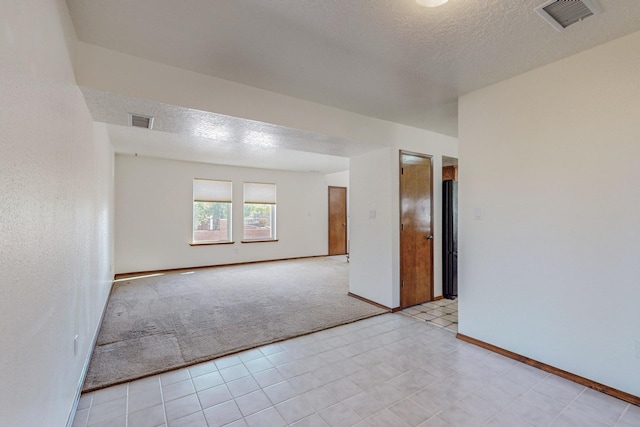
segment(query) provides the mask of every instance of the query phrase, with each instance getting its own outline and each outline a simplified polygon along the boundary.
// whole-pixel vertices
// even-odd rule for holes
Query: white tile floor
[[[82,395],[73,426],[153,427],[158,426],[182,427],[245,426],[421,426],[425,427],[456,426],[613,426],[628,427],[640,425],[640,408],[522,364],[456,339],[454,332],[399,313],[383,315],[187,368]]]
[[[441,299],[441,300],[429,302],[407,308],[401,311],[402,314],[408,315],[420,320],[426,321],[431,324],[440,327],[456,332],[458,331],[458,307],[457,300]]]

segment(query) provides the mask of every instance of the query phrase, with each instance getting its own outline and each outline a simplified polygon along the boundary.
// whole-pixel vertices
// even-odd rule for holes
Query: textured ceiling
[[[296,150],[280,147],[264,147],[239,143],[231,144],[212,139],[199,137],[187,137],[181,134],[163,132],[110,124],[108,130],[115,152],[123,154],[142,155],[175,160],[181,160],[223,165],[319,173],[325,174],[349,170],[349,159],[345,157],[328,155]]]
[[[331,173],[348,169],[348,157],[367,152],[371,147],[362,143],[316,133],[192,109],[132,98],[81,87],[83,95],[95,121],[109,123],[109,132],[116,151],[120,153],[152,155],[157,157],[241,166],[270,168]],[[142,113],[154,117],[153,131],[130,127],[128,112]]]
[[[453,136],[457,136],[457,98],[461,95],[617,38],[640,29],[640,0],[597,0],[605,13],[585,19],[559,33],[533,11],[546,0],[452,0],[439,8],[423,8],[411,0],[66,0],[80,40],[132,55],[287,95]]]

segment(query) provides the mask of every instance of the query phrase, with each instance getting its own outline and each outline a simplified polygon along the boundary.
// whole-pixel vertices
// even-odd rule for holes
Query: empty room
[[[640,3],[636,0],[393,0],[188,0],[2,0],[0,23],[0,426],[145,426],[640,426],[640,245],[640,190]]]

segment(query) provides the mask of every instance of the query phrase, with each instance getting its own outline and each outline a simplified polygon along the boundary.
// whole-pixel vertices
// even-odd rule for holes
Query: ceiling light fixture
[[[417,3],[423,6],[428,7],[435,7],[440,6],[446,3],[447,3],[448,0],[416,0]]]

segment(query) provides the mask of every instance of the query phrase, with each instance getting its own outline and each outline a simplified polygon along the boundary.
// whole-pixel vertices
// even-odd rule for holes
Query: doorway
[[[442,278],[443,298],[452,300],[457,298],[458,288],[457,282],[458,232],[457,220],[458,212],[458,172],[457,159],[444,156],[442,158],[442,175],[443,179],[442,188],[442,259],[443,273]]]
[[[329,229],[328,240],[328,255],[342,255],[348,253],[347,242],[347,187],[339,187],[329,186],[328,189],[329,210],[328,214],[329,218],[328,231]]]
[[[401,151],[400,156],[400,303],[402,308],[408,307],[433,300],[433,230],[432,226],[433,210],[433,185],[432,162],[431,156]]]

